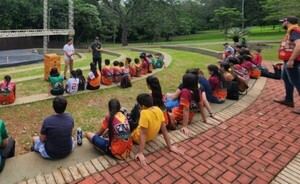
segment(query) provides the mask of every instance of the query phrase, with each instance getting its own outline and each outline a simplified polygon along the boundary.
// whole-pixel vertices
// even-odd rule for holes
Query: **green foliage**
[[[228,28],[226,35],[227,37],[232,39],[233,41],[234,42],[239,43],[239,41],[241,38],[245,38],[248,34],[249,33],[249,29],[247,28],[244,29],[236,27],[234,27],[229,29]]]
[[[214,21],[218,22],[221,29],[224,29],[224,33],[226,33],[228,28],[232,26],[236,25],[241,22],[241,17],[242,17],[241,13],[234,8],[219,7],[221,8],[214,10]]]

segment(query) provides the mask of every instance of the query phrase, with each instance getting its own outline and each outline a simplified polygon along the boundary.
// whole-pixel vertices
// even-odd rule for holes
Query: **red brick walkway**
[[[259,98],[245,111],[224,123],[205,132],[192,139],[181,142],[177,144],[180,148],[186,150],[185,155],[181,157],[169,152],[166,148],[147,156],[149,162],[148,166],[141,167],[138,162],[132,161],[114,166],[102,172],[92,175],[79,183],[160,183],[164,184],[171,183],[243,183],[260,183],[258,184],[268,183],[287,165],[300,150],[300,116],[290,113],[292,109],[272,102],[272,97],[281,97],[284,93],[282,81],[277,81],[268,79],[267,83]],[[299,97],[295,97],[297,101],[296,106],[300,107]]]

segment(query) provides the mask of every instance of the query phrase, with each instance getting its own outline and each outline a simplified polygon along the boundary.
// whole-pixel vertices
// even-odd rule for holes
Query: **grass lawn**
[[[85,131],[94,131],[98,128],[100,120],[108,113],[107,102],[112,98],[118,98],[123,106],[129,109],[136,103],[136,96],[140,93],[144,92],[148,93],[150,91],[147,88],[145,80],[141,80],[133,83],[133,87],[127,89],[113,88],[102,90],[87,94],[76,95],[68,97],[68,105],[67,112],[71,113],[75,120],[75,128],[80,127]],[[42,122],[45,117],[53,113],[51,100],[47,100],[45,101],[37,102],[29,104],[9,107],[5,108],[0,108],[1,119],[5,120],[9,133],[17,140],[17,153],[22,153],[26,152],[25,147],[31,146],[31,137],[39,133]],[[206,72],[206,67],[208,64],[216,62],[215,58],[204,56],[198,54],[181,51],[158,49],[169,54],[174,58],[170,67],[155,75],[161,80],[162,89],[164,93],[169,92],[174,92],[177,88],[182,78],[182,76],[187,68],[198,67],[202,69]],[[132,52],[128,50],[119,51],[133,58],[139,55],[137,52]],[[39,90],[37,87],[35,90]]]

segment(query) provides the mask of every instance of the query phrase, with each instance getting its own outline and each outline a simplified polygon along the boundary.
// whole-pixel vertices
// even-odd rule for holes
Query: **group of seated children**
[[[230,47],[235,49],[229,53],[230,52],[225,49],[226,54],[223,54],[223,59],[220,63],[220,66],[214,65],[213,64],[208,66],[208,70],[210,75],[209,80],[210,84],[212,88],[212,95],[214,99],[217,99],[216,103],[222,102],[226,99],[239,100],[239,94],[247,92],[248,84],[250,78],[258,79],[261,76],[263,76],[275,79],[280,79],[281,73],[281,69],[282,63],[277,63],[273,65],[275,73],[269,72],[266,68],[261,65],[262,61],[262,56],[260,55],[261,49],[254,49],[253,56],[250,52],[249,49],[245,47],[243,48],[237,46],[235,47]]]
[[[78,91],[84,90],[86,89],[91,90],[95,90],[100,88],[101,74],[99,70],[98,71],[94,63],[90,63],[90,72],[88,73],[87,80],[84,77],[81,69],[73,70],[71,71],[70,78],[66,81],[66,85],[64,86],[63,80],[64,80],[62,75],[61,75],[56,67],[53,67],[50,72],[50,74],[48,78],[49,84],[49,94],[55,95],[56,96],[61,95],[65,92],[69,94],[74,94]]]
[[[7,75],[4,77],[4,81],[1,83],[0,84],[0,104],[2,105],[11,104],[15,102],[16,96],[16,87],[15,83],[11,82],[11,76]]]
[[[165,65],[162,59],[162,55],[159,53],[155,54],[157,60],[153,59],[151,54],[147,55],[144,52],[140,54],[140,58],[135,58],[134,61],[134,65],[131,64],[132,59],[128,57],[125,60],[125,65],[123,62],[115,61],[112,64],[114,65],[111,67],[110,59],[105,59],[105,65],[101,72],[102,78],[101,83],[105,85],[118,84],[120,83],[121,87],[123,87],[123,85],[122,81],[126,82],[126,80],[128,80],[131,86],[130,82],[132,77],[140,77],[143,75],[147,75],[145,74],[150,73],[154,70],[153,69],[165,67]]]

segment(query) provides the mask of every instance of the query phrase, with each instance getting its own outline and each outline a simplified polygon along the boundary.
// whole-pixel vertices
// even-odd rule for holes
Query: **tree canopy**
[[[235,27],[241,27],[243,23],[247,27],[257,25],[261,26],[268,25],[278,25],[278,20],[288,15],[294,15],[300,18],[300,5],[297,0],[282,1],[278,0],[98,0],[74,0],[74,13],[75,42],[87,42],[97,35],[102,41],[113,42],[120,42],[125,46],[132,41],[148,41],[150,44],[158,40],[171,40],[172,36],[179,35],[193,34],[200,30],[219,29],[225,32],[230,28]],[[0,0],[0,30],[17,29],[43,29],[43,1],[39,0]],[[50,16],[51,19],[50,24],[50,28],[67,28],[68,22],[68,2],[65,0],[49,0]],[[242,7],[244,7],[244,15],[242,15]]]

